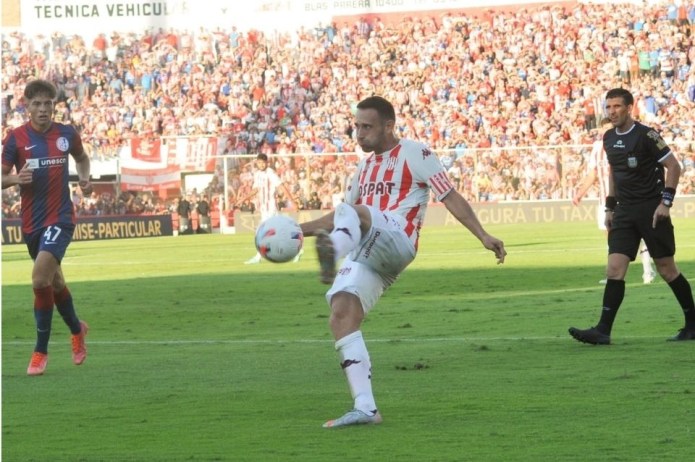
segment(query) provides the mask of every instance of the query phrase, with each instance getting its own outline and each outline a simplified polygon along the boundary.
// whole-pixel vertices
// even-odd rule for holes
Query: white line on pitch
[[[231,345],[260,344],[316,344],[325,343],[332,344],[334,340],[324,339],[276,339],[272,340],[252,339],[230,339],[226,340],[222,339],[214,340],[117,340],[89,341],[89,345],[111,346],[130,345],[210,345],[227,344]],[[571,340],[568,336],[564,335],[556,336],[536,336],[514,337],[455,337],[433,338],[404,338],[382,339],[367,339],[367,343],[397,343],[401,342],[408,343],[470,343],[490,341],[520,341]],[[3,341],[2,346],[15,346],[34,345],[34,341]],[[621,340],[662,338],[661,336],[621,336]]]

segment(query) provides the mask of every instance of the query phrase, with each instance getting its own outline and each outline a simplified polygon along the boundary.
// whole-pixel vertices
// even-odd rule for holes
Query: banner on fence
[[[173,230],[171,215],[141,215],[143,216],[79,217],[73,236],[73,241],[79,241],[113,239],[173,236]],[[23,243],[23,238],[20,219],[8,219],[2,221],[2,245]]]
[[[165,168],[147,169],[136,169],[123,167],[121,170],[121,191],[153,191],[157,192],[168,189],[180,189],[181,185],[181,174],[180,169],[176,166],[170,166]]]
[[[535,223],[539,224],[563,222],[568,224],[584,222],[596,222],[598,201],[594,199],[586,199],[578,206],[574,206],[571,201],[563,200],[521,201],[508,201],[496,203],[470,203],[481,223],[485,226],[496,225],[510,225],[524,223]],[[424,226],[461,226],[457,219],[441,204],[433,204],[427,208]],[[234,217],[235,233],[253,233],[260,222],[260,214],[235,210]],[[695,219],[695,196],[680,196],[671,210],[671,217],[678,219]],[[287,213],[299,222],[303,222],[317,219],[325,214],[328,210],[307,210],[298,212]]]
[[[147,162],[161,163],[161,155],[160,142],[159,138],[153,139],[136,137],[131,139],[131,158]]]

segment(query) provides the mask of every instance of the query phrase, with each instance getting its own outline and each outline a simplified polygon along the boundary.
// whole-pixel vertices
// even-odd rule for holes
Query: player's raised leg
[[[320,265],[320,279],[323,284],[332,284],[336,274],[336,263],[359,245],[363,234],[362,230],[371,227],[371,216],[368,210],[364,209],[359,211],[355,208],[342,202],[336,208],[333,218],[333,228],[330,234],[323,230],[319,230],[316,234],[316,247]]]

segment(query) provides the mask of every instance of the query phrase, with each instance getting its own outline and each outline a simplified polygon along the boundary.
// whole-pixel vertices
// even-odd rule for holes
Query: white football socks
[[[652,268],[651,261],[651,257],[649,252],[644,244],[641,252],[641,256],[643,268],[643,275],[649,275],[654,276],[655,272]]]
[[[354,402],[354,408],[370,414],[377,409],[372,391],[371,382],[371,364],[364,340],[361,331],[357,331],[340,339],[335,343],[335,347],[339,354],[341,366],[345,373]]]
[[[351,206],[342,202],[335,208],[334,223],[334,228],[330,235],[332,241],[334,246],[336,261],[347,255],[351,251],[358,246],[361,240],[360,219],[355,209]]]

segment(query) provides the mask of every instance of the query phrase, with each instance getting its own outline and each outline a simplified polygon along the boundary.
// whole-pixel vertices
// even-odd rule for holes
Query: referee
[[[633,95],[627,89],[615,88],[606,93],[606,110],[613,128],[606,131],[602,139],[610,169],[608,195],[606,199],[605,222],[608,233],[608,259],[606,271],[607,283],[604,290],[602,312],[597,326],[586,329],[569,328],[570,335],[580,342],[599,345],[609,345],[612,327],[625,293],[625,277],[630,262],[635,260],[641,239],[646,243],[660,275],[670,286],[685,316],[685,326],[669,341],[695,340],[695,306],[690,284],[677,267],[674,259],[675,247],[674,229],[670,217],[670,209],[673,203],[681,171],[681,164],[657,131],[634,120],[631,115],[634,103]]]

